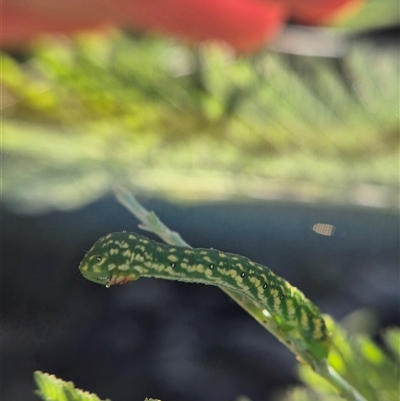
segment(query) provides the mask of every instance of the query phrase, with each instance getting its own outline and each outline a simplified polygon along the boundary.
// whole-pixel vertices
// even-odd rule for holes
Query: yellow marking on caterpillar
[[[204,261],[211,263],[212,261],[210,257],[206,256],[202,258],[204,259],[202,260],[206,260]]]
[[[307,312],[303,309],[301,309],[301,313],[300,322],[302,327],[307,327],[308,325],[308,319]]]
[[[241,263],[235,263],[235,267],[241,269],[239,270],[244,271],[245,270],[242,265]]]
[[[177,249],[175,248],[169,248],[168,251],[171,252],[176,252]]]
[[[280,298],[274,298],[274,309],[277,314],[279,314],[280,310],[280,306],[281,302]]]
[[[135,254],[131,255],[134,256],[134,260],[141,261],[139,262],[144,262],[145,259],[144,258],[142,255],[138,254],[134,255]]]
[[[264,296],[265,289],[261,286],[257,287],[257,292],[260,298],[263,298]]]
[[[140,242],[144,244],[148,244],[150,242],[148,240],[142,239]]]
[[[195,270],[196,271],[200,273],[203,273],[205,269],[204,265],[200,264],[197,264]]]
[[[228,270],[227,275],[233,278],[235,278],[237,276],[237,272],[233,269],[229,269],[231,270]]]
[[[119,249],[115,248],[113,248],[109,250],[111,256],[112,255],[117,254],[119,253]]]
[[[136,236],[131,234],[128,236],[129,239],[136,240]]]
[[[188,255],[194,254],[193,253],[193,251],[189,249],[185,249],[187,250],[184,250],[184,253]]]
[[[320,340],[323,336],[323,333],[322,329],[323,325],[322,320],[319,318],[314,317],[313,320],[313,321],[315,328],[313,332],[313,336],[316,340]]]
[[[273,308],[275,311],[279,311],[279,306],[281,302],[278,295],[279,295],[279,293],[277,289],[273,288],[271,291],[271,295],[273,299],[273,304],[274,302]]]
[[[129,249],[123,252],[123,256],[128,257],[129,257],[133,254],[132,253]]]
[[[287,307],[288,314],[291,318],[295,315],[296,311],[296,310],[293,304],[293,300],[289,299],[288,299],[286,303]]]
[[[250,282],[254,284],[255,284],[255,286],[259,287],[261,283],[261,281],[255,276],[251,276],[250,278]]]
[[[81,266],[80,269],[83,271],[87,271],[88,269],[88,265],[83,265],[85,266]]]
[[[196,270],[196,265],[188,265],[187,271],[190,272],[195,272]]]
[[[129,248],[129,246],[127,242],[123,241],[115,241],[115,245],[116,244],[121,248]]]
[[[162,264],[152,263],[151,266],[153,268],[157,271],[159,271],[157,272],[163,271],[165,266]]]
[[[261,280],[257,278],[259,277],[254,276],[250,278],[250,282],[254,284],[256,288],[258,294],[261,298],[264,294],[264,290],[261,284]]]
[[[283,296],[287,296],[287,293],[286,288],[284,284],[280,284],[279,286],[281,290],[281,292]]]
[[[235,256],[232,256],[231,259],[236,261],[240,259],[239,258]]]
[[[164,270],[170,274],[172,275],[176,273],[174,272],[172,267],[169,265],[167,266],[166,266]]]
[[[107,268],[109,272],[110,271],[111,271],[117,267],[116,264],[109,264]]]
[[[173,262],[177,262],[179,259],[177,256],[173,255],[169,255],[168,254],[167,259]]]
[[[188,268],[188,264],[183,262],[179,265],[184,269],[187,269]]]
[[[219,255],[220,258],[227,258],[227,257],[224,253],[220,252]]]
[[[158,266],[159,271],[161,272],[165,270],[167,266],[165,264],[161,263],[159,263]]]
[[[118,270],[125,271],[129,270],[130,266],[129,268],[129,265],[125,264],[120,264],[122,265],[118,265]]]
[[[228,271],[224,268],[221,268],[217,267],[217,271],[223,275],[225,276],[228,275]]]

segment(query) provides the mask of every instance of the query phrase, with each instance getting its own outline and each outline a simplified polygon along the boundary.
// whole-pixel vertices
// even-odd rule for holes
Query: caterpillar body
[[[306,298],[302,292],[274,273],[268,268],[241,256],[212,249],[192,248],[162,244],[135,233],[119,232],[109,234],[99,239],[87,253],[80,264],[79,268],[82,275],[89,280],[107,287],[116,284],[121,284],[136,280],[142,277],[151,277],[206,284],[223,287],[246,296],[276,319],[281,329],[285,331],[296,330],[307,344],[307,349],[318,359],[327,357],[329,349],[329,334],[323,318],[318,308]]]

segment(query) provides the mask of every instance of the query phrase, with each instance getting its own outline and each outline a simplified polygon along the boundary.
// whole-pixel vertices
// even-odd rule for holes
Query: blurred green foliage
[[[355,31],[367,29],[376,29],[380,27],[385,27],[398,26],[400,22],[400,5],[398,0],[367,0],[360,10],[349,18],[343,20],[340,25]]]
[[[326,322],[332,334],[333,345],[328,358],[330,365],[349,383],[354,387],[369,401],[398,401],[400,397],[400,328],[387,329],[382,335],[384,349],[380,347],[367,335],[359,333],[350,335],[327,315]],[[317,375],[307,366],[299,366],[300,379],[309,387],[299,387],[292,389],[286,396],[278,398],[281,401],[337,401],[337,396],[333,390],[321,377]]]
[[[312,58],[266,51],[250,58],[237,58],[227,49],[207,43],[193,50],[166,40],[128,36],[116,31],[113,35],[95,34],[79,35],[73,41],[64,38],[41,40],[21,63],[6,54],[2,54],[3,126],[3,171],[2,198],[16,209],[38,211],[54,207],[65,209],[77,207],[107,193],[115,183],[126,183],[134,187],[137,193],[147,193],[181,199],[276,198],[369,204],[375,206],[398,207],[399,110],[398,87],[399,56],[397,51],[361,43],[350,44],[343,59]]]

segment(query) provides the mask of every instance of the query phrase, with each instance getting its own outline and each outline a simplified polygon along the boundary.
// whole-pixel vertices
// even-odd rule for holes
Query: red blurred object
[[[239,51],[249,51],[254,50],[278,34],[285,16],[282,5],[276,2],[255,0],[135,0],[114,0],[132,19],[132,25],[145,29],[151,29],[166,33],[171,33],[176,36],[189,38],[194,41],[199,41],[211,39],[219,39],[227,42]]]
[[[247,52],[255,50],[275,37],[287,18],[310,24],[322,23],[349,4],[359,4],[364,0],[67,0],[2,0],[2,48],[17,48],[25,46],[38,34],[58,32],[67,34],[81,29],[98,29],[107,25],[115,25],[133,29],[149,30],[179,37],[194,42],[213,39],[217,39],[227,42],[239,52]]]

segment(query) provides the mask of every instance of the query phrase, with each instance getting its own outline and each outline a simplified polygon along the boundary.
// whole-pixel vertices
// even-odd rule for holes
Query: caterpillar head
[[[136,264],[132,265],[132,252],[129,248],[126,236],[135,238],[134,235],[125,233],[112,233],[99,239],[86,254],[79,266],[80,273],[87,279],[93,282],[104,285],[108,287],[115,284],[121,284],[138,279],[141,273],[141,267]]]

